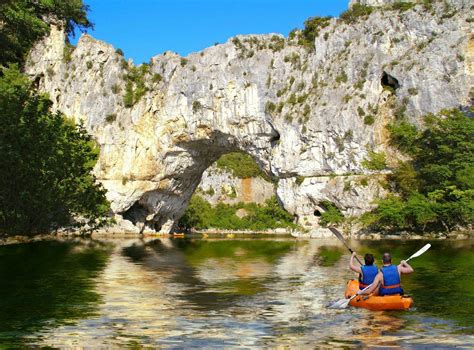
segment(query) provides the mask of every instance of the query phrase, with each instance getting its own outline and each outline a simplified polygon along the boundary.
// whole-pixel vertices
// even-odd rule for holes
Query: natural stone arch
[[[113,214],[144,218],[163,231],[170,229],[195,187],[200,173],[218,153],[208,140],[226,138],[224,149],[241,150],[251,155],[265,171],[278,179],[277,194],[285,209],[305,224],[305,229],[317,235],[320,228],[314,215],[315,204],[325,199],[335,203],[346,216],[357,216],[373,208],[373,203],[385,193],[374,174],[362,166],[369,149],[379,152],[387,151],[388,145],[384,125],[393,118],[396,110],[389,106],[382,83],[384,69],[400,83],[386,81],[397,91],[390,98],[405,108],[410,122],[421,124],[420,116],[443,109],[469,105],[471,101],[472,61],[472,42],[465,24],[470,12],[468,1],[448,1],[458,11],[449,18],[444,18],[442,6],[435,7],[435,11],[421,16],[416,7],[403,13],[404,26],[393,20],[393,14],[377,10],[363,20],[346,23],[333,18],[314,40],[315,51],[309,51],[293,39],[274,34],[241,36],[184,57],[168,52],[153,57],[145,67],[147,92],[130,106],[124,100],[127,73],[134,66],[110,45],[83,34],[68,60],[64,60],[66,33],[55,27],[31,52],[24,69],[40,90],[49,94],[55,108],[76,121],[81,120],[102,149],[95,171],[96,178],[105,186]],[[375,5],[396,0],[354,0],[350,2]],[[422,43],[411,33],[438,33]],[[193,154],[188,146],[204,144],[206,153]],[[118,230],[137,232],[137,228],[128,222]],[[373,115],[375,123],[367,125],[362,115]],[[404,40],[395,41],[393,35],[399,31]],[[368,175],[365,186],[356,179]],[[88,68],[87,61],[95,63]],[[421,45],[430,49],[417,49]]]
[[[261,154],[256,153],[255,145],[245,140],[240,140],[236,137],[214,129],[205,139],[178,142],[175,148],[166,154],[164,162],[173,163],[173,158],[180,158],[179,164],[186,164],[186,166],[172,171],[173,175],[162,179],[167,181],[167,187],[159,188],[146,192],[132,205],[127,210],[118,213],[125,219],[130,221],[142,231],[149,230],[169,232],[174,230],[179,219],[186,209],[192,196],[200,182],[204,171],[210,167],[222,155],[233,152],[243,152],[252,156],[262,170],[268,174],[270,171],[269,167],[264,167],[268,160],[260,158]],[[259,134],[259,142],[267,144],[267,149],[271,149],[272,144],[279,135],[272,125],[268,123],[271,131],[269,135]]]

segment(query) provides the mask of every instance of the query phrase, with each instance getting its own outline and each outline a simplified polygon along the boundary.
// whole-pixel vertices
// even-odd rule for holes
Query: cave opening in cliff
[[[274,147],[279,143],[281,137],[279,132],[276,130],[274,130],[274,135],[270,140],[270,142],[273,148]]]
[[[384,88],[388,88],[394,90],[394,91],[400,87],[399,81],[396,78],[384,71],[382,75],[381,82],[381,84]]]
[[[123,219],[127,220],[136,225],[144,221],[143,217],[144,218],[147,216],[148,212],[145,206],[143,205],[139,202],[135,202],[131,207],[124,212],[122,214]],[[145,227],[144,223],[143,225],[139,225],[142,232]]]

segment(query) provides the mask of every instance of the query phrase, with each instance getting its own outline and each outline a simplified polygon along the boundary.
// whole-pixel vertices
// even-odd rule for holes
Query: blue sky
[[[148,61],[154,55],[170,50],[183,55],[200,50],[217,42],[222,43],[234,35],[241,34],[280,33],[287,35],[293,28],[302,27],[304,20],[311,16],[338,15],[347,8],[348,0],[83,0],[90,8],[89,17],[95,25],[95,29],[88,32],[94,37],[107,42],[123,50],[127,58],[132,58],[136,64]],[[79,35],[71,41],[76,42]]]

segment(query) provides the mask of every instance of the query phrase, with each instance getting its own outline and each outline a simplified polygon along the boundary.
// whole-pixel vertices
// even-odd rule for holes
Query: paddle
[[[351,297],[347,299],[341,299],[328,306],[328,308],[337,309],[346,309],[352,299],[359,295],[357,294],[356,294]],[[364,291],[366,290],[372,286],[372,284],[371,284],[360,291]]]
[[[348,245],[344,239],[342,235],[338,230],[333,227],[329,227],[329,229],[346,247],[352,254],[353,252],[353,251]],[[361,266],[362,265],[363,265],[359,258],[358,259],[357,254],[355,257]]]
[[[407,259],[405,261],[407,262],[413,258],[417,257],[421,255],[428,250],[431,246],[432,245],[428,243],[422,248],[415,253]]]
[[[346,309],[350,302],[353,298],[360,294],[355,294],[355,295],[347,299],[341,299],[328,306],[329,308],[340,309]],[[411,259],[417,257],[418,257],[427,251],[431,246],[432,245],[428,243],[412,255],[407,259],[405,261],[407,262]],[[367,290],[367,289],[372,286],[370,285],[369,285],[360,292]]]

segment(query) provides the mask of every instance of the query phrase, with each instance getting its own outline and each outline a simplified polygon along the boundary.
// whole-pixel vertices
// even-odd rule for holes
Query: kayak
[[[349,305],[356,307],[366,308],[367,309],[376,311],[391,310],[406,310],[410,308],[413,304],[413,300],[410,296],[397,294],[395,295],[382,296],[368,295],[361,295],[354,298],[350,301]],[[354,279],[348,282],[346,287],[345,296],[347,299],[354,295],[359,291],[359,282]]]

